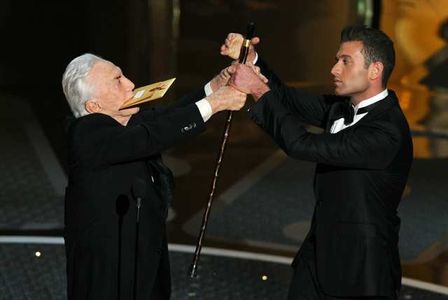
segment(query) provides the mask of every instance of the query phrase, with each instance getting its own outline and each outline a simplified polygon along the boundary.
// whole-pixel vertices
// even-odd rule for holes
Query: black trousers
[[[307,238],[303,244],[293,266],[294,271],[290,286],[287,300],[394,300],[398,299],[397,293],[395,291],[391,291],[391,296],[387,297],[358,297],[348,298],[332,297],[325,294],[321,291],[317,278],[316,269],[314,243],[312,238]]]

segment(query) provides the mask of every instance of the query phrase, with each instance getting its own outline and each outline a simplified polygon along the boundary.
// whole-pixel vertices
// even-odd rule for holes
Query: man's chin
[[[338,96],[345,96],[348,94],[346,93],[340,89],[337,88],[337,86],[334,90],[334,94]]]

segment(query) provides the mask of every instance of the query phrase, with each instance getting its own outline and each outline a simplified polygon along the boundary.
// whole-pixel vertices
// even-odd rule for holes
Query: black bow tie
[[[343,109],[344,125],[348,125],[352,123],[355,115],[354,108],[350,102],[346,102],[342,107]],[[358,109],[356,115],[367,113],[379,104],[380,101],[378,101],[372,104]]]

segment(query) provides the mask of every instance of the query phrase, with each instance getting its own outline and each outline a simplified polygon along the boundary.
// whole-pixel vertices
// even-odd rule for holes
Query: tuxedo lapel
[[[368,114],[358,122],[351,126],[356,126],[372,119],[376,118],[383,113],[389,110],[398,105],[399,105],[398,100],[395,93],[392,90],[388,90],[388,96],[384,99],[379,101],[378,105],[377,105],[367,113]],[[344,117],[344,110],[348,104],[347,101],[349,100],[342,100],[344,101],[339,101],[333,104],[330,109],[328,115],[326,126],[326,132],[330,132],[332,126],[334,121]]]
[[[355,126],[360,123],[368,121],[377,118],[385,112],[393,108],[394,107],[399,106],[398,100],[395,93],[389,89],[388,94],[388,95],[385,99],[381,100],[380,101],[378,105],[368,112],[366,116],[361,119],[358,123],[353,126]]]
[[[344,117],[344,112],[346,108],[347,105],[350,105],[346,102],[349,100],[345,99],[344,100],[336,102],[332,105],[329,111],[325,130],[326,132],[330,132],[332,126],[335,120],[337,120]]]

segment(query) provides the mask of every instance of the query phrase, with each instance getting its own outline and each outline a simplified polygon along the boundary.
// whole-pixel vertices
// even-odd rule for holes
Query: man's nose
[[[334,65],[331,70],[331,74],[335,76],[339,74],[340,74],[340,68],[339,68],[337,63],[335,64]]]
[[[133,82],[127,78],[126,77],[127,85],[127,89],[132,91],[133,90],[135,86]]]

